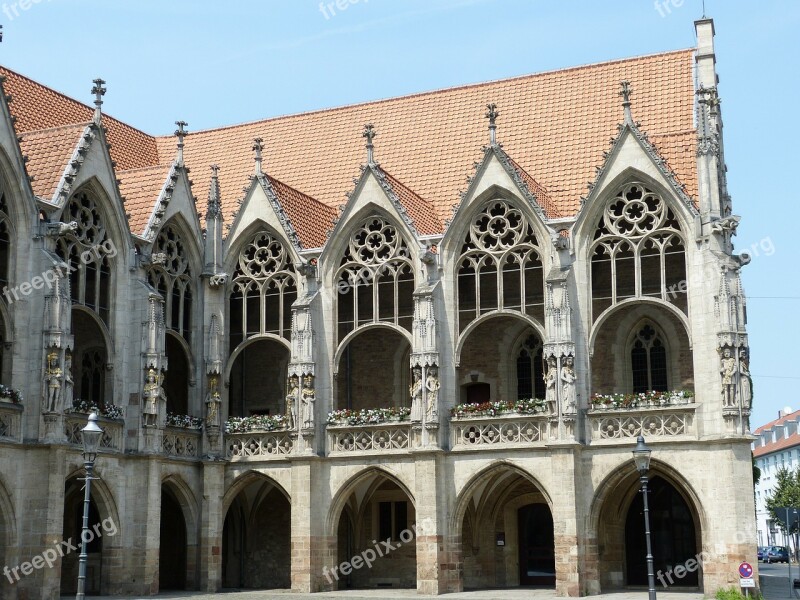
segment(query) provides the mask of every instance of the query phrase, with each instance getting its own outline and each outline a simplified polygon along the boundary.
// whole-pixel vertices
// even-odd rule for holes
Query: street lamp
[[[651,451],[647,446],[642,435],[638,435],[637,442],[635,449],[632,452],[636,468],[639,474],[643,499],[645,529],[646,541],[646,555],[648,579],[648,590],[649,600],[656,600],[656,596],[654,572],[649,516],[648,497],[648,474],[650,462]]]
[[[82,436],[84,465],[86,470],[85,487],[81,540],[81,551],[79,557],[79,570],[76,600],[84,600],[87,562],[87,543],[89,528],[89,516],[91,485],[93,470],[99,446],[104,432],[97,424],[98,417],[96,412],[92,412],[89,416],[87,425],[81,430]]]

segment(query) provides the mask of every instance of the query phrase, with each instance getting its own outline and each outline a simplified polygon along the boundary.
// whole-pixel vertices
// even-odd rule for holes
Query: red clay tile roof
[[[120,192],[125,201],[125,209],[130,214],[129,225],[133,234],[140,235],[144,234],[146,226],[153,211],[157,200],[166,182],[170,169],[170,165],[157,166],[118,172],[117,177],[119,181]]]
[[[83,123],[36,131],[30,131],[21,136],[20,148],[23,155],[28,157],[27,170],[29,176],[33,177],[32,186],[34,194],[39,197],[48,200],[52,199],[66,167],[76,148],[88,123]]]
[[[338,212],[335,208],[327,206],[274,178],[268,176],[269,181],[280,203],[291,222],[304,248],[318,248],[323,246],[326,240],[326,232],[332,228],[334,220]]]
[[[517,172],[522,180],[528,188],[528,189],[536,198],[537,203],[544,211],[548,218],[556,218],[564,215],[561,215],[546,190],[536,181],[520,166],[514,160],[509,157],[511,165]]]
[[[486,103],[498,104],[498,138],[548,215],[575,215],[595,171],[624,117],[618,93],[620,80],[631,81],[633,114],[692,197],[697,191],[694,115],[693,50],[681,50],[366,103],[192,133],[186,138],[185,163],[198,173],[205,173],[210,164],[219,164],[223,214],[230,223],[253,167],[252,139],[264,138],[264,170],[296,193],[334,207],[342,204],[366,155],[360,133],[365,123],[373,123],[379,135],[375,150],[377,159],[391,167],[393,179],[403,182],[419,229],[428,232],[435,226],[419,198],[433,205],[439,224],[449,217],[474,163],[484,156],[480,148],[489,141],[484,116]],[[90,120],[93,109],[4,68],[0,70],[7,78],[4,88],[16,98],[10,106],[20,132],[54,127]],[[154,138],[104,115],[112,156],[122,171],[171,162],[175,154],[174,137]],[[323,242],[329,222],[304,213],[302,201],[290,218],[310,246]],[[142,223],[150,216],[135,214],[139,208],[129,205],[133,223]],[[153,207],[142,202],[141,211]]]
[[[441,221],[437,217],[434,207],[428,202],[415,193],[385,170],[381,169],[393,191],[413,222],[418,234],[423,236],[441,233],[443,229]]]
[[[757,435],[765,431],[773,429],[777,426],[782,425],[788,421],[792,421],[800,419],[800,410],[799,410],[784,415],[780,417],[761,426],[755,430],[754,434]]]
[[[62,127],[68,124],[83,123],[93,120],[94,109],[4,67],[0,67],[0,75],[5,76],[4,88],[6,93],[12,95],[12,102],[9,106],[11,114],[17,118],[16,129],[17,133]],[[118,168],[124,170],[158,164],[158,155],[154,138],[130,126],[107,115],[103,115],[103,124],[108,130],[107,137],[112,146],[110,153]]]
[[[754,433],[757,437],[766,432],[770,432],[778,428],[779,439],[775,442],[769,441],[764,445],[756,445],[761,441],[755,442],[753,453],[755,457],[763,456],[777,451],[796,446],[800,446],[800,433],[796,432],[785,438],[782,426],[787,422],[800,420],[800,410],[798,410],[778,418],[756,429]]]

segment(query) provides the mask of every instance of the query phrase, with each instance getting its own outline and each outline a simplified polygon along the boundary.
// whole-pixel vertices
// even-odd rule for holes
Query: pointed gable
[[[131,232],[136,235],[143,235],[158,200],[161,196],[167,183],[171,170],[170,166],[156,166],[119,172],[118,177],[121,196],[125,199],[125,206],[130,216],[129,221]]]
[[[34,192],[37,196],[46,200],[51,200],[55,194],[64,172],[81,140],[89,123],[83,123],[29,132],[21,135],[20,148],[21,152],[28,160],[26,168],[29,175],[32,179],[31,185]]]
[[[282,209],[283,209],[296,233],[303,248],[319,248],[323,246],[326,240],[326,231],[332,226],[337,214],[337,209],[323,204],[276,179],[268,176],[270,184]]]

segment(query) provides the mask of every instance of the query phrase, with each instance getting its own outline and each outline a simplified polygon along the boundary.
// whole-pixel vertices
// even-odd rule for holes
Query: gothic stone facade
[[[187,135],[182,121],[174,138],[153,138],[103,114],[104,81],[96,80],[94,110],[6,69],[0,103],[0,242],[2,389],[0,410],[0,558],[3,598],[52,598],[75,591],[78,553],[59,541],[79,539],[82,465],[80,438],[87,411],[96,406],[105,431],[92,488],[91,523],[100,523],[88,547],[89,591],[146,595],[162,589],[282,588],[316,591],[348,587],[412,587],[424,593],[540,583],[570,597],[643,583],[644,555],[639,486],[630,451],[640,433],[653,450],[650,478],[656,569],[677,568],[664,581],[712,591],[735,582],[738,562],[756,563],[749,425],[751,394],[740,267],[731,242],[737,223],[727,194],[711,20],[697,22],[698,48]],[[188,169],[198,177],[214,162],[204,215],[199,214]],[[471,158],[476,163],[463,192],[457,192]],[[358,135],[365,121],[366,165]],[[486,140],[479,119],[488,103]]]

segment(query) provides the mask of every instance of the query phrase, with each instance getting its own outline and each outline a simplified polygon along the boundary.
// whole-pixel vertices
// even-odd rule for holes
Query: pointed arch
[[[531,317],[517,311],[501,310],[497,310],[482,315],[477,319],[469,324],[461,333],[457,344],[454,358],[455,366],[459,368],[461,360],[461,354],[466,343],[472,333],[485,322],[496,318],[509,317],[524,322],[534,330],[541,340],[546,339],[543,325]]]
[[[18,544],[17,531],[17,523],[13,499],[2,477],[0,477],[0,561],[5,561],[1,564],[14,564],[11,559],[13,559],[17,549]]]
[[[267,483],[273,485],[291,504],[291,496],[284,486],[274,478],[263,473],[253,470],[249,470],[238,476],[231,484],[223,496],[222,501],[222,514],[226,514],[237,495],[249,485],[256,482]]]

